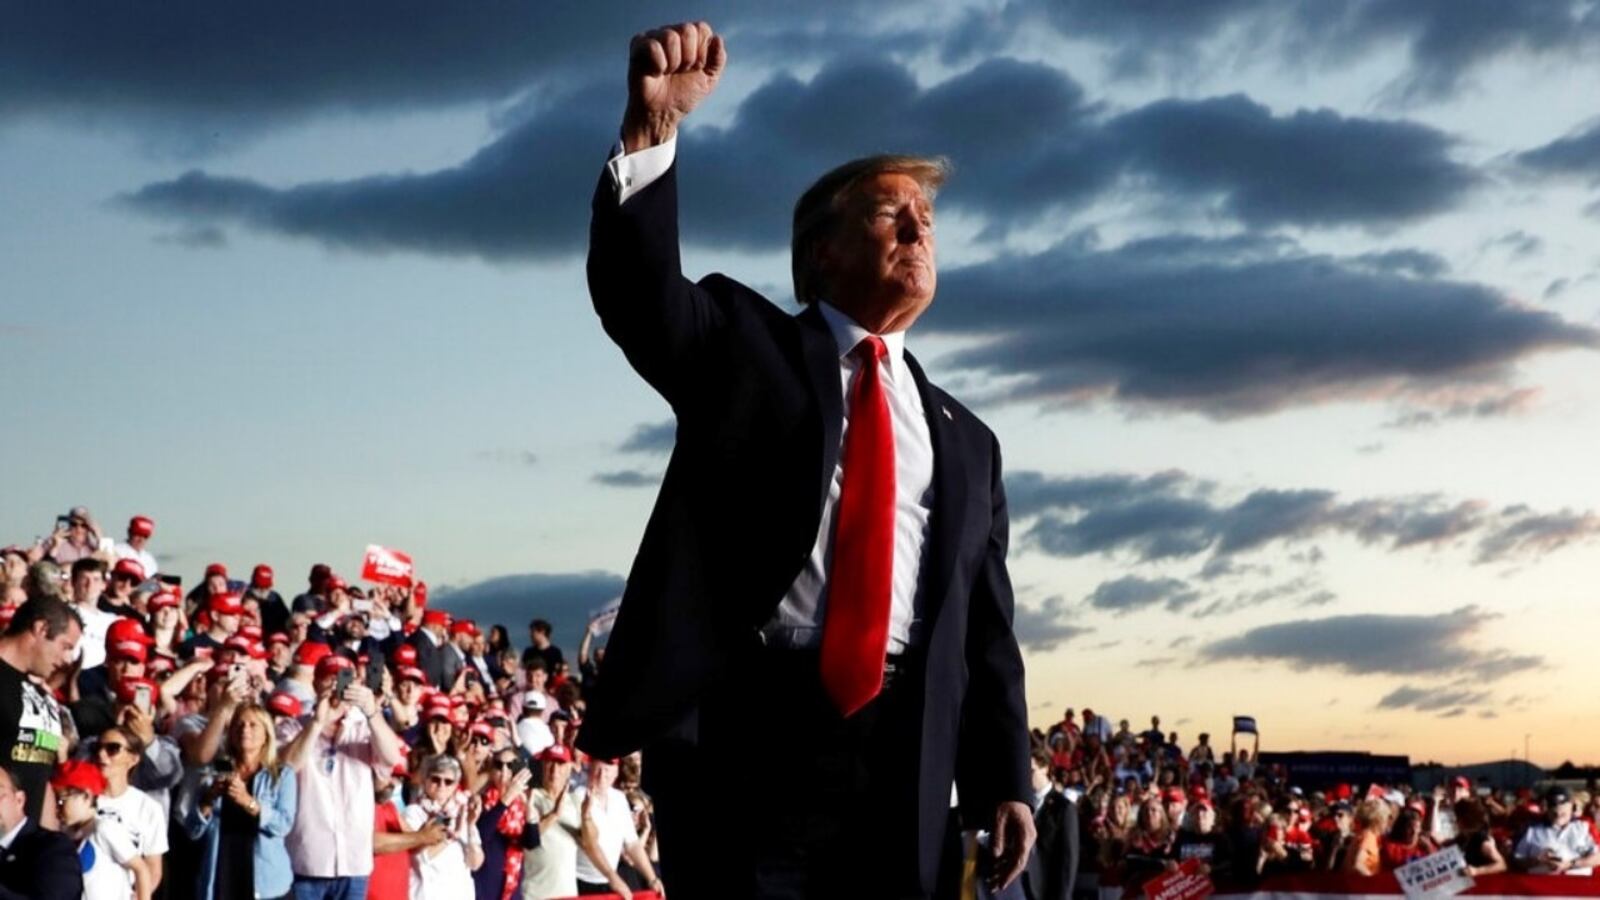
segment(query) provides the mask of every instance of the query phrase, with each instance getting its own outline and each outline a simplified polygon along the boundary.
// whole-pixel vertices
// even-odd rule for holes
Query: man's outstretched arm
[[[629,53],[629,98],[621,129],[624,155],[609,161],[594,196],[588,271],[591,298],[609,336],[621,347],[635,369],[675,407],[692,381],[698,350],[721,322],[721,314],[707,294],[682,276],[678,243],[675,165],[673,161],[678,124],[715,88],[728,58],[721,39],[704,22],[664,27],[634,37]]]

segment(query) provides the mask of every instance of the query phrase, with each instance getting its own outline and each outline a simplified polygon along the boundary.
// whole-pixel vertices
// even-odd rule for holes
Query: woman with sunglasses
[[[412,852],[410,896],[413,900],[475,900],[475,888],[472,873],[483,864],[483,852],[475,825],[482,804],[477,795],[462,793],[462,765],[453,757],[440,755],[428,758],[420,775],[423,796],[420,801],[407,807],[402,816],[406,829],[415,831],[434,821],[443,825],[449,837],[444,842]]]
[[[142,881],[135,886],[139,897],[149,897],[163,878],[163,858],[168,849],[168,829],[167,814],[159,803],[143,791],[130,786],[132,770],[139,764],[145,749],[145,743],[128,728],[114,727],[103,731],[95,745],[93,758],[106,781],[106,788],[98,799],[97,810],[99,819],[110,819],[123,827],[132,839],[135,851],[144,860],[144,871],[135,873]]]
[[[280,763],[271,713],[255,702],[238,707],[228,727],[224,752],[210,768],[208,780],[185,821],[186,832],[203,847],[196,896],[199,900],[286,897],[292,892],[294,876],[284,839],[296,820],[299,783],[294,769]]]
[[[483,864],[473,873],[477,900],[512,900],[520,889],[524,849],[538,844],[539,837],[536,824],[527,820],[527,792],[531,774],[515,747],[505,746],[495,752],[487,762],[488,782],[481,792],[482,810],[475,823],[484,856]]]

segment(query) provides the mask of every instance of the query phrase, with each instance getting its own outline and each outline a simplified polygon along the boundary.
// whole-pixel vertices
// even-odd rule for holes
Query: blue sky
[[[472,608],[517,624],[546,607],[568,616],[615,590],[633,555],[670,442],[665,405],[634,378],[592,318],[581,271],[588,199],[621,111],[626,39],[662,18],[707,18],[728,37],[730,73],[681,141],[686,270],[728,272],[789,305],[785,227],[792,198],[819,172],[851,156],[888,149],[949,154],[957,174],[940,199],[941,293],[907,343],[941,383],[979,408],[1004,442],[1013,510],[1013,571],[1037,723],[1070,705],[1220,733],[1233,713],[1256,714],[1272,747],[1358,747],[1460,761],[1506,755],[1531,733],[1535,762],[1584,756],[1600,721],[1580,690],[1600,521],[1600,480],[1592,476],[1600,318],[1600,115],[1594,97],[1600,13],[1594,3],[1007,0],[966,4],[696,4],[647,12],[634,4],[239,3],[132,6],[107,1],[16,10],[0,53],[0,351],[12,389],[0,541],[29,540],[77,502],[114,527],[136,512],[157,518],[156,553],[193,579],[208,561],[275,564],[285,584],[319,560],[353,574],[367,542],[397,545]]]

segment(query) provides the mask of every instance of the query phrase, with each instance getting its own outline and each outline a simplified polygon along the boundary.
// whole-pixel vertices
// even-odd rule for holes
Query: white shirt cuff
[[[618,192],[618,204],[625,203],[631,196],[645,188],[665,174],[675,160],[676,133],[665,142],[630,154],[624,153],[620,143],[615,146],[612,158],[606,164]]]

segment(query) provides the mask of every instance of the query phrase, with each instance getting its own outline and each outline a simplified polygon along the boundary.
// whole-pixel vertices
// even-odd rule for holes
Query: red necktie
[[[895,453],[889,409],[880,376],[880,363],[888,352],[881,338],[869,335],[852,351],[861,361],[851,396],[848,425],[842,448],[842,486],[837,510],[832,570],[829,576],[820,665],[823,685],[841,714],[848,717],[867,704],[881,689],[887,647],[894,549],[895,481]]]

